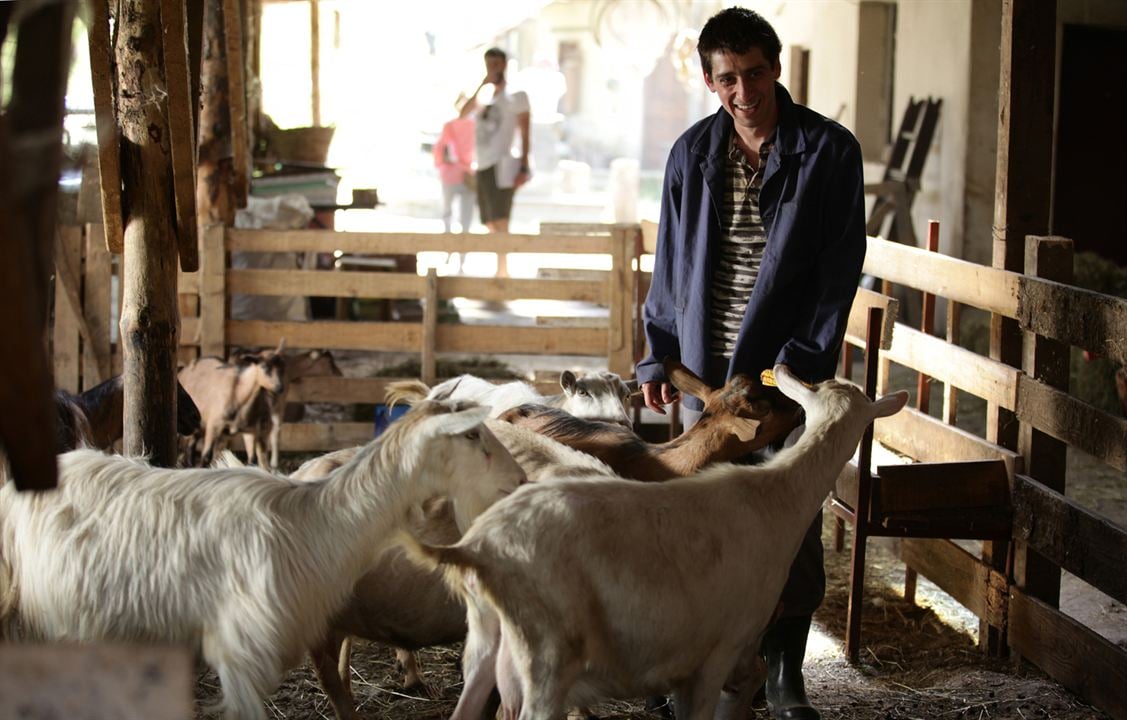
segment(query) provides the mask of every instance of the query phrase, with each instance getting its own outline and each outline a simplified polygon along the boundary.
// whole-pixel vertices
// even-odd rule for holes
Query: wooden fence
[[[1057,609],[1062,568],[1120,603],[1127,603],[1127,530],[1065,496],[1064,451],[1071,446],[1121,472],[1127,472],[1127,421],[1094,408],[1067,393],[1067,368],[1062,378],[1059,358],[1075,345],[1127,364],[1127,302],[1041,277],[1053,273],[1046,260],[1060,244],[1054,239],[1029,238],[1027,275],[1009,272],[870,237],[865,273],[920,291],[928,298],[946,300],[947,332],[939,334],[898,323],[882,359],[921,373],[920,391],[941,383],[943,403],[938,415],[915,408],[876,422],[876,440],[922,463],[1002,457],[1011,471],[1014,529],[1011,547],[988,543],[978,555],[948,541],[904,539],[903,559],[972,611],[1011,648],[1088,701],[1117,718],[1127,717],[1127,652]],[[653,240],[634,226],[584,227],[582,235],[550,227],[541,235],[440,235],[209,230],[202,245],[200,272],[181,276],[180,293],[198,300],[199,314],[182,317],[182,344],[192,352],[221,356],[229,346],[273,346],[283,336],[290,347],[418,352],[425,379],[434,379],[435,355],[444,352],[605,356],[609,369],[629,375],[640,350],[639,320],[647,279],[639,270],[642,254],[653,252]],[[392,255],[422,252],[527,252],[534,247],[561,253],[600,253],[612,257],[612,270],[598,279],[493,279],[393,273],[227,269],[226,253],[233,251],[335,252]],[[79,390],[119,365],[109,341],[110,262],[97,225],[85,230],[65,229],[61,236],[53,343],[57,384]],[[423,300],[423,322],[318,321],[302,323],[226,319],[226,298],[235,293]],[[456,297],[501,300],[532,298],[587,301],[609,306],[607,327],[500,327],[438,323],[437,301]],[[960,308],[967,306],[1016,321],[1027,336],[1022,369],[1013,367],[958,346]],[[990,412],[1009,411],[1020,425],[1016,447],[1004,447],[956,425],[960,415],[957,390],[986,400]],[[281,446],[289,450],[329,450],[370,439],[371,423],[287,424]],[[295,401],[382,403],[386,378],[309,378],[296,389]],[[995,434],[997,420],[990,420],[986,436]],[[82,304],[84,315],[69,311]]]
[[[922,375],[919,390],[926,392],[929,380],[943,385],[943,406],[938,418],[916,408],[876,422],[875,438],[886,446],[924,462],[1002,458],[1010,471],[1014,514],[1012,546],[986,542],[979,557],[948,540],[903,539],[900,552],[910,569],[923,574],[977,615],[1015,653],[1026,658],[1081,697],[1117,718],[1127,718],[1127,651],[1058,610],[1062,568],[1120,603],[1127,603],[1127,530],[1065,495],[1065,450],[1076,448],[1120,472],[1127,472],[1127,421],[1086,404],[1068,393],[1068,355],[1073,345],[1127,364],[1127,302],[1036,276],[1071,272],[1071,244],[1056,238],[1028,238],[1026,275],[987,267],[870,237],[864,272],[924,292],[926,309],[929,297],[946,299],[948,320],[945,338],[899,323],[881,360],[913,369]],[[1023,368],[1013,367],[958,346],[960,307],[971,306],[1017,322],[1025,334]],[[959,415],[956,389],[987,401],[987,414],[1008,410],[1020,425],[1016,447],[1005,448],[955,425]],[[987,436],[995,434],[998,420],[987,416]]]

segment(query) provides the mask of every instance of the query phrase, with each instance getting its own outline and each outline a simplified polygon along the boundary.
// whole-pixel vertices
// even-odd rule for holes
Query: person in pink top
[[[476,198],[473,182],[473,167],[475,136],[475,121],[472,115],[453,119],[445,123],[433,151],[435,165],[438,170],[443,189],[443,221],[446,233],[452,232],[453,198],[458,197],[460,215],[460,228],[463,233],[468,232],[471,224]],[[464,95],[458,100],[458,107],[464,102]]]

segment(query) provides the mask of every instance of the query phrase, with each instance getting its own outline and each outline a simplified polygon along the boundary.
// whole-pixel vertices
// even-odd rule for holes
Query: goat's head
[[[575,417],[612,423],[632,428],[632,423],[627,411],[627,404],[630,392],[619,375],[605,371],[590,375],[576,376],[572,371],[562,371],[560,378],[560,384],[565,396],[565,401],[561,407]]]
[[[281,393],[284,389],[286,365],[285,359],[278,348],[254,353],[240,353],[235,360],[240,372],[254,372],[256,384],[266,390],[273,393]]]
[[[398,446],[402,465],[413,468],[412,493],[420,502],[430,497],[447,496],[452,500],[458,527],[464,532],[475,517],[483,512],[494,502],[509,494],[526,481],[526,475],[510,454],[483,422],[490,412],[487,407],[473,406],[467,407],[449,402],[425,401],[416,405],[401,419],[391,425],[383,437],[383,442],[388,449]]]
[[[731,459],[764,447],[782,439],[801,422],[801,407],[777,389],[763,386],[758,379],[742,374],[733,375],[723,387],[714,389],[687,368],[675,360],[667,359],[664,364],[669,381],[681,391],[701,399],[704,405],[700,420],[689,432],[696,433],[716,432],[719,427],[725,432],[726,445],[713,459]]]
[[[177,431],[179,435],[192,435],[201,429],[201,416],[198,408],[192,397],[181,384],[177,381],[177,398],[176,402],[177,414]]]
[[[856,415],[858,431],[877,418],[889,416],[900,411],[907,402],[908,393],[902,390],[884,396],[874,401],[869,399],[860,388],[853,384],[832,379],[811,386],[797,378],[786,365],[775,365],[773,372],[778,388],[784,395],[800,405],[805,411],[807,426]]]

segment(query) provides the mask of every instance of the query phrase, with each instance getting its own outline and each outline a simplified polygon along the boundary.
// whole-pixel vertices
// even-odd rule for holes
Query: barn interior
[[[50,493],[57,480],[55,391],[79,396],[120,375],[121,433],[112,450],[170,468],[196,461],[204,439],[187,443],[177,432],[179,373],[205,357],[224,363],[249,355],[331,360],[287,385],[266,466],[287,473],[313,457],[370,442],[397,415],[386,394],[399,381],[439,382],[460,374],[527,382],[543,396],[559,392],[561,373],[610,371],[628,379],[646,352],[641,309],[653,269],[662,178],[670,146],[685,127],[718,107],[702,79],[695,39],[707,17],[734,3],[717,0],[506,0],[486,4],[431,0],[396,6],[364,0],[19,0],[0,4],[0,230],[10,261],[0,264],[4,341],[0,437],[13,490]],[[784,40],[781,83],[800,101],[852,130],[864,151],[868,250],[838,372],[873,396],[908,388],[910,409],[874,423],[826,502],[824,540],[830,586],[807,651],[808,690],[826,718],[994,717],[1127,718],[1127,217],[1127,142],[1120,128],[1127,105],[1127,6],[1116,0],[789,0],[744,3],[767,16]],[[220,694],[216,674],[194,668],[190,651],[147,645],[36,645],[0,642],[0,717],[26,707],[84,717],[198,717]],[[458,100],[481,82],[482,52],[496,45],[510,52],[509,78],[531,97],[532,180],[517,193],[509,233],[491,233],[475,214],[467,222],[446,222],[434,147]],[[457,644],[420,652],[425,686],[406,689],[390,648],[357,639],[351,672],[358,717],[429,718],[452,713],[462,684]],[[290,673],[265,704],[270,718],[331,717],[333,709],[308,661]],[[680,433],[677,406],[664,418],[634,403],[630,411],[637,434],[656,444]],[[600,704],[595,715],[657,718],[640,701]],[[238,435],[219,440],[250,463]]]

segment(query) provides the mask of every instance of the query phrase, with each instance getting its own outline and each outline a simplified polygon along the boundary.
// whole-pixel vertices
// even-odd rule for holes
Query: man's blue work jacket
[[[767,235],[766,247],[728,369],[727,377],[740,372],[754,376],[777,363],[787,364],[801,379],[816,381],[832,377],[861,270],[866,248],[861,150],[854,136],[839,124],[793,102],[785,88],[775,84],[779,115],[774,147],[768,158],[760,193],[760,212]],[[727,379],[710,373],[710,322],[713,249],[719,237],[727,152],[734,121],[724,108],[691,126],[673,145],[665,172],[654,271],[644,310],[644,324],[650,354],[636,366],[639,382],[667,381],[661,362],[665,356],[677,359],[716,388]],[[696,398],[682,398],[688,408],[701,409]]]

